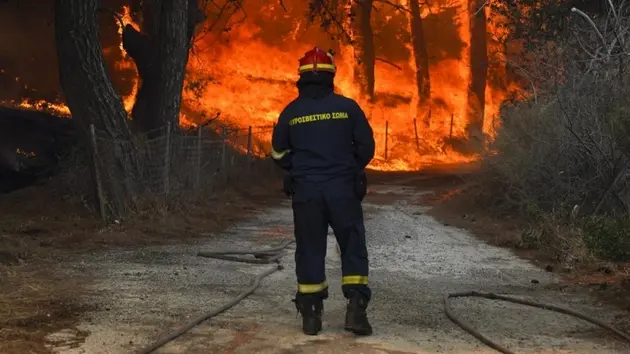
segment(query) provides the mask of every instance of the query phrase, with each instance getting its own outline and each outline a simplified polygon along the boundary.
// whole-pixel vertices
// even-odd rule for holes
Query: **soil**
[[[331,231],[328,236],[326,267],[330,296],[324,304],[324,331],[317,337],[303,335],[292,299],[295,285],[294,245],[280,259],[281,268],[263,280],[254,293],[227,311],[200,324],[156,351],[160,353],[209,353],[242,354],[307,353],[315,354],[495,353],[451,322],[444,314],[443,297],[445,293],[475,290],[506,294],[543,303],[566,306],[608,323],[627,315],[612,306],[598,303],[588,291],[567,291],[566,286],[556,275],[539,268],[505,248],[493,246],[471,235],[468,231],[441,223],[427,213],[430,208],[419,203],[430,191],[419,186],[436,186],[451,179],[425,173],[411,176],[374,176],[363,204],[370,262],[370,283],[374,295],[368,310],[376,334],[366,338],[356,338],[342,330],[346,303],[341,293],[341,263]],[[278,265],[257,265],[195,256],[200,250],[250,250],[271,247],[293,238],[292,213],[289,201],[284,201],[194,244],[175,244],[107,250],[64,261],[63,271],[70,276],[80,271],[90,273],[94,283],[88,287],[99,292],[81,299],[97,308],[83,315],[77,327],[48,336],[55,341],[55,353],[132,353],[181,327],[207,311],[223,306],[248,287],[254,277]],[[628,353],[630,345],[581,320],[534,308],[471,298],[453,299],[451,305],[454,313],[494,340],[518,353]]]
[[[154,200],[146,210],[119,224],[106,225],[78,199],[61,191],[58,181],[51,180],[42,185],[30,187],[0,196],[0,209],[2,213],[0,220],[0,317],[0,353],[50,353],[50,341],[45,340],[46,336],[62,329],[73,328],[80,316],[87,311],[93,310],[93,306],[83,303],[79,299],[88,294],[92,276],[83,271],[75,272],[71,277],[60,269],[60,263],[65,260],[108,250],[177,243],[191,243],[254,215],[261,207],[277,203],[280,195],[280,184],[275,180],[265,184],[263,180],[253,185],[250,181],[233,182],[226,188],[210,195],[202,195],[166,205]],[[79,337],[86,335],[79,331],[75,334]]]

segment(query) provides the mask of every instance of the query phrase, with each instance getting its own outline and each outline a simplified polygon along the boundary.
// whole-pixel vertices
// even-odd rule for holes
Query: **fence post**
[[[224,127],[222,127],[222,131],[221,135],[222,139],[221,161],[221,169],[223,174],[226,175],[226,170],[225,172],[226,166],[226,161],[227,141],[227,129],[224,125]]]
[[[452,139],[453,131],[454,115],[455,114],[451,113],[450,126],[449,138]]]
[[[201,162],[202,144],[202,125],[198,126],[197,139],[197,147],[196,176],[196,188],[199,189],[200,187]]]
[[[90,123],[90,129],[91,139],[93,154],[92,158],[94,166],[95,180],[99,205],[99,212],[103,221],[107,220],[106,219],[105,201],[102,183],[100,172],[98,165],[98,150],[95,129],[94,125]]]
[[[253,155],[252,150],[252,127],[251,124],[248,128],[248,132],[247,149],[247,158],[248,170],[251,170],[252,156]]]
[[[419,140],[418,132],[417,127],[417,120],[415,117],[413,120],[415,135],[415,137],[416,147],[418,151],[420,151]]]
[[[387,160],[388,160],[388,121],[386,121],[385,132],[385,150],[384,159]]]
[[[164,163],[163,180],[163,184],[164,192],[168,194],[169,193],[170,183],[169,179],[170,175],[170,149],[171,127],[170,123],[171,122],[167,123],[166,131],[165,148]]]

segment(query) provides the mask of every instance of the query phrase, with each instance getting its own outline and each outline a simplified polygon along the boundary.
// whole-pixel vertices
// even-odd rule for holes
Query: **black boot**
[[[372,328],[368,320],[366,311],[368,303],[368,300],[360,294],[355,293],[351,295],[348,302],[345,323],[344,329],[351,332],[356,335],[366,336],[372,334]]]
[[[317,335],[322,329],[322,323],[323,301],[322,297],[310,296],[298,296],[294,301],[297,309],[302,316],[302,328],[304,333],[308,335]]]

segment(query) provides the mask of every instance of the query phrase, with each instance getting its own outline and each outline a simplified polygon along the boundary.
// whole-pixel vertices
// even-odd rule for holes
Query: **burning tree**
[[[486,24],[486,10],[487,0],[469,0],[468,5],[470,16],[470,59],[471,67],[470,80],[468,94],[468,134],[469,140],[473,140],[482,141],[485,112],[485,95],[487,83],[488,63],[487,33]]]
[[[195,27],[204,21],[205,17],[199,8],[197,0],[158,0],[144,3],[141,9],[136,0],[134,7],[140,9],[136,13],[136,22],[141,23],[141,29],[137,29],[131,24],[125,24],[123,34],[123,47],[136,64],[141,82],[132,112],[132,117],[138,131],[145,132],[154,131],[169,124],[173,127],[178,127],[181,102],[181,94],[183,87],[186,67]]]
[[[490,37],[484,46],[484,25],[476,26],[477,18],[467,11],[469,3],[444,0],[428,3],[422,0],[335,0],[240,2],[236,0],[208,1],[210,7],[199,12],[189,0],[177,2],[177,11],[164,12],[152,11],[163,2],[151,2],[149,7],[140,7],[138,1],[131,2],[131,15],[126,11],[122,16],[125,26],[121,26],[122,46],[128,56],[115,69],[136,65],[138,73],[130,99],[122,101],[133,119],[132,132],[142,132],[176,122],[176,116],[179,94],[168,95],[169,90],[179,90],[183,67],[190,54],[184,86],[184,115],[179,116],[180,124],[202,123],[209,114],[220,117],[222,124],[235,124],[242,128],[273,123],[288,98],[294,94],[295,59],[315,43],[340,51],[339,70],[336,85],[339,91],[361,102],[370,117],[378,141],[388,147],[379,149],[385,160],[377,160],[373,168],[402,169],[418,168],[434,156],[442,160],[467,160],[475,158],[465,146],[471,126],[479,133],[488,130],[483,117],[496,113],[506,91],[502,85],[503,70],[488,66],[486,57],[495,44]],[[166,28],[150,24],[172,21],[185,15],[187,23],[161,37]],[[202,12],[210,19],[195,36],[191,49],[190,38]],[[177,54],[167,60],[158,58],[167,42]],[[234,13],[242,14],[237,21],[224,21]],[[258,56],[271,50],[275,53],[261,61]],[[494,35],[493,25],[489,22],[487,34]],[[163,80],[165,71],[175,73]],[[406,153],[415,146],[417,154]],[[470,114],[469,103],[476,109]],[[471,26],[481,30],[471,33]],[[312,16],[303,18],[305,10]],[[423,128],[415,118],[425,123]],[[309,26],[317,21],[320,26]]]
[[[375,58],[375,54],[373,32],[371,24],[371,17],[373,2],[372,0],[365,0],[361,1],[349,1],[344,8],[348,19],[346,26],[354,56],[357,61],[354,71],[355,81],[359,84],[360,94],[367,97],[371,100],[374,100],[375,79],[374,70]]]
[[[352,53],[355,63],[353,75],[355,81],[358,85],[360,94],[370,100],[374,99],[375,80],[374,67],[376,57],[375,53],[373,33],[371,22],[371,16],[373,4],[373,0],[312,0],[309,4],[310,15],[311,19],[319,19],[320,23],[324,29],[335,34],[351,46]]]
[[[125,110],[121,99],[114,90],[105,68],[96,15],[99,10],[97,0],[55,0],[55,27],[60,81],[67,104],[86,144],[90,142],[90,125],[112,140],[123,142],[107,153],[113,155],[113,166],[106,167],[113,170],[123,181],[111,181],[110,189],[115,190],[119,200],[112,201],[120,212],[135,193],[140,172],[137,148],[133,141]],[[126,48],[133,55],[144,82],[135,111],[138,115],[138,124],[143,132],[170,122],[176,128],[178,124],[185,68],[194,26],[200,21],[199,17],[189,16],[196,1],[178,0],[161,0],[152,2],[143,12],[143,25],[148,34],[141,34],[127,26]]]
[[[56,0],[55,5],[55,29],[59,68],[60,81],[69,107],[77,124],[79,124],[86,136],[90,125],[94,125],[98,129],[115,139],[129,140],[131,135],[126,122],[127,117],[120,98],[115,92],[107,75],[103,59],[101,46],[99,41],[96,14],[98,8],[96,0]]]
[[[425,111],[423,122],[426,128],[430,126],[430,108],[431,90],[429,70],[429,62],[424,33],[423,22],[421,15],[421,6],[419,0],[409,0],[409,18],[411,30],[412,45],[415,63],[417,92],[418,97],[417,108],[417,113]]]
[[[310,2],[311,17],[318,18],[325,29],[336,33],[350,44],[356,63],[354,67],[354,80],[359,87],[361,95],[373,100],[375,83],[374,70],[374,63],[376,59],[373,39],[374,35],[370,22],[373,5],[377,1],[337,0],[314,0]],[[483,141],[483,134],[488,67],[488,58],[486,6],[488,2],[484,0],[467,0],[468,23],[463,25],[471,29],[468,33],[470,69],[467,96],[466,127],[469,140]],[[419,0],[410,0],[405,2],[381,1],[385,4],[399,11],[407,13],[411,43],[410,49],[413,57],[416,81],[416,111],[424,125],[425,130],[431,126],[431,84],[428,53],[422,14],[425,8],[441,8],[441,4],[428,4]]]
[[[55,0],[55,32],[59,65],[60,82],[68,105],[86,146],[91,143],[90,126],[94,127],[114,140],[131,141],[131,133],[126,121],[127,117],[121,98],[115,92],[107,75],[103,59],[102,50],[99,40],[96,13],[98,9],[96,0]],[[128,144],[126,149],[120,149],[110,152],[115,156],[116,164],[109,167],[122,176],[125,183],[115,186],[124,201],[130,198],[135,188],[134,182],[139,174],[139,165],[137,153],[133,144]]]

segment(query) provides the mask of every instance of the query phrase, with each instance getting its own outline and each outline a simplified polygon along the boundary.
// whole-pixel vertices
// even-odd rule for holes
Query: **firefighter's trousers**
[[[295,185],[295,191],[292,202],[294,221],[296,245],[295,260],[298,285],[297,296],[314,296],[324,298],[328,298],[328,284],[325,271],[325,264],[327,245],[328,226],[332,227],[341,252],[342,268],[342,290],[345,297],[349,298],[355,293],[359,293],[369,300],[371,296],[371,291],[368,285],[368,272],[369,268],[362,208],[361,202],[355,193],[353,181],[338,181],[320,185],[301,183]]]

